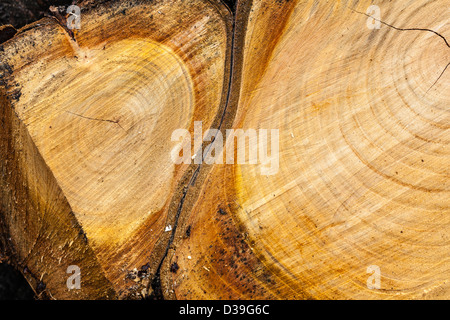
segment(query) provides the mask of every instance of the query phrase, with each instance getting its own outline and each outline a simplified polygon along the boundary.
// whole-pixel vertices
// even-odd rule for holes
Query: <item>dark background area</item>
[[[33,291],[24,278],[21,273],[16,270],[12,267],[5,263],[0,263],[0,300],[30,300],[34,299],[34,293]]]
[[[26,25],[42,18],[45,14],[50,15],[49,7],[52,5],[57,6],[67,6],[72,4],[73,0],[0,0],[0,25],[11,25],[18,29]],[[5,263],[0,263],[0,300],[28,300],[34,298],[34,293],[22,275],[12,267]],[[236,0],[221,0],[225,3],[234,11]]]
[[[72,4],[73,0],[0,0],[0,25],[12,24],[16,29],[40,19],[46,14],[50,14],[48,9],[51,5],[58,6],[67,6]],[[235,6],[236,0],[221,0],[233,10]]]
[[[50,14],[48,8],[52,5],[58,6],[59,5],[68,5],[72,4],[72,0],[0,0],[0,25],[10,24],[14,26],[15,28],[19,28],[25,25],[38,20],[44,16],[44,14]]]

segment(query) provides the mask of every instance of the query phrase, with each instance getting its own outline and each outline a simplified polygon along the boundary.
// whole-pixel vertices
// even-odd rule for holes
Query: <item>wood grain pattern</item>
[[[56,22],[50,19],[42,20],[3,45],[2,61],[6,76],[6,88],[16,117],[25,128],[60,189],[87,238],[106,276],[120,295],[129,295],[125,290],[132,287],[133,295],[137,288],[133,282],[126,279],[128,273],[147,264],[156,241],[164,236],[170,201],[188,165],[174,165],[170,158],[172,146],[169,142],[174,129],[183,128],[193,131],[193,122],[201,119],[206,127],[211,124],[221,107],[221,98],[226,79],[227,39],[227,13],[224,8],[205,1],[122,2],[113,0],[106,5],[84,9],[82,30],[75,30],[73,38]],[[45,267],[40,266],[39,271],[46,281],[49,276]],[[59,297],[72,297],[70,292],[59,293]],[[43,212],[51,203],[47,203],[37,212]],[[143,283],[137,294],[141,294],[147,283]],[[19,231],[11,234],[21,241]],[[83,278],[89,279],[92,275],[84,273]],[[46,264],[56,263],[50,257]],[[28,269],[35,269],[33,265],[27,264]],[[5,105],[4,110],[12,108]]]
[[[253,1],[246,37],[241,95],[233,128],[276,128],[280,130],[280,171],[274,176],[261,176],[259,166],[236,165],[225,168],[217,166],[210,172],[186,223],[193,230],[190,239],[182,239],[171,257],[181,268],[170,283],[177,298],[377,299],[448,298],[449,290],[449,224],[448,85],[449,73],[439,76],[449,62],[450,50],[443,38],[431,31],[401,30],[418,28],[438,30],[440,35],[448,35],[448,11],[443,1],[373,2],[381,8],[383,25],[379,30],[368,30],[366,11],[371,2],[288,1],[278,7],[267,1]],[[380,266],[381,289],[373,290],[367,288],[367,268],[372,265]]]
[[[449,128],[450,30],[447,22],[450,15],[446,1],[374,1],[266,0],[238,1],[234,15],[219,0],[108,1],[83,1],[83,26],[72,35],[53,19],[45,19],[20,31],[0,49],[1,95],[1,248],[21,268],[27,267],[29,281],[36,288],[41,280],[47,285],[42,294],[57,298],[263,299],[449,299],[449,273]],[[202,121],[204,130],[217,127],[224,136],[227,129],[279,129],[279,168],[271,175],[261,175],[262,164],[172,164],[172,131],[186,128],[192,135],[195,121]],[[80,264],[86,284],[79,291],[67,291],[64,272],[68,264]],[[370,265],[381,268],[380,289],[367,286]],[[373,4],[380,8],[380,19],[372,20],[367,10]],[[380,29],[368,28],[368,23],[380,23]]]

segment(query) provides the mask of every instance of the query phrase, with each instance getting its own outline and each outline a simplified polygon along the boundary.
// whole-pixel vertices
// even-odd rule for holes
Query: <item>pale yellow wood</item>
[[[263,176],[258,165],[235,165],[225,169],[218,166],[212,170],[203,189],[207,193],[217,189],[216,197],[203,193],[193,208],[188,222],[196,232],[189,240],[181,240],[171,259],[178,261],[182,272],[174,276],[175,295],[184,298],[210,298],[220,298],[389,299],[449,298],[449,190],[449,72],[443,73],[450,60],[450,49],[444,39],[450,37],[448,4],[444,1],[296,1],[287,20],[274,21],[271,11],[289,10],[292,3],[277,7],[270,1],[253,1],[246,38],[241,96],[233,128],[280,129],[280,166],[277,175]],[[269,29],[286,21],[268,58],[261,52],[268,51],[263,21],[273,21]],[[366,12],[371,4],[381,7],[381,29],[368,29]],[[367,267],[378,266],[381,272],[380,289],[369,289]],[[199,246],[198,240],[207,238],[212,247]],[[228,211],[233,219],[221,217],[218,208]],[[202,226],[215,231],[205,236]],[[436,31],[409,30],[398,30],[420,28]],[[235,232],[244,237],[232,239]],[[247,247],[238,243],[246,238]],[[201,283],[197,290],[191,283]]]
[[[26,276],[35,288],[41,279],[47,286],[46,293],[55,298],[138,298],[149,295],[169,299],[449,299],[449,281],[449,129],[450,33],[447,1],[374,1],[268,0],[238,1],[232,30],[231,14],[218,0],[168,0],[160,1],[106,1],[101,5],[86,5],[82,29],[71,34],[54,19],[45,19],[24,29],[4,44],[0,53],[2,78],[0,98],[2,128],[0,132],[1,204],[3,254],[13,257],[20,268],[26,265],[33,274]],[[262,164],[174,165],[170,158],[175,143],[169,140],[174,129],[187,129],[192,134],[195,121],[202,121],[204,129],[279,129],[279,166],[273,175],[261,175]],[[64,272],[75,261],[81,265],[86,285],[76,293],[66,290]],[[380,288],[368,286],[374,267],[380,270]],[[381,10],[375,21],[371,16],[375,5]]]
[[[175,165],[171,158],[174,145],[171,141],[172,132],[178,128],[193,131],[194,121],[202,120],[204,128],[210,126],[223,106],[224,88],[228,88],[228,53],[229,31],[228,12],[219,2],[196,0],[189,1],[168,0],[159,2],[147,1],[112,1],[99,5],[87,2],[82,3],[82,29],[70,31],[54,19],[45,19],[23,29],[12,39],[4,43],[0,55],[5,78],[5,94],[10,100],[10,104],[2,104],[2,112],[13,109],[16,117],[26,130],[78,222],[106,277],[111,283],[118,297],[145,297],[147,288],[164,254],[165,246],[156,247],[156,242],[171,234],[164,232],[174,213],[169,212],[172,199],[178,192],[180,181],[189,168],[188,164]],[[59,280],[61,287],[48,286],[47,290],[57,298],[74,297],[65,287],[65,276]],[[27,265],[45,283],[50,282],[46,265]],[[61,265],[58,257],[51,257],[46,253],[47,264],[58,264],[60,271],[77,262],[64,259]],[[16,230],[10,235],[19,245],[23,240],[22,230]],[[134,281],[128,278],[144,265],[146,273]],[[25,159],[20,170],[27,170],[33,157]],[[84,282],[94,277],[83,269]],[[43,212],[51,203],[44,202],[37,212]],[[22,269],[23,255],[14,258]],[[98,293],[91,290],[91,298],[96,298]],[[5,142],[15,136],[5,136]],[[76,247],[65,250],[80,250]],[[60,208],[54,208],[57,215]]]

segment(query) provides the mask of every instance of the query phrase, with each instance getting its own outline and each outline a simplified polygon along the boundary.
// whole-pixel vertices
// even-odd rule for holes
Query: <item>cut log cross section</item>
[[[447,1],[394,1],[237,1],[234,13],[220,0],[198,0],[126,1],[80,1],[82,29],[69,31],[61,19],[45,18],[18,31],[13,37],[0,45],[0,232],[0,254],[19,267],[40,298],[71,299],[132,299],[146,297],[173,299],[442,299],[450,298],[449,134],[450,32]],[[195,124],[201,120],[203,131],[218,128],[225,138],[226,129],[278,130],[277,168],[269,174],[261,174],[264,163],[200,164],[193,161],[175,164],[173,158],[177,145],[171,133],[182,128],[194,137]],[[82,280],[80,289],[68,290],[68,266],[79,266]],[[208,150],[208,141],[197,151],[194,141],[185,140],[192,149],[192,159]],[[235,153],[247,152],[248,144],[235,144]]]

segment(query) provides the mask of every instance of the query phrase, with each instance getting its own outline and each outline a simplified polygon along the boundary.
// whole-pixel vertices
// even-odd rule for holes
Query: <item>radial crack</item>
[[[116,124],[125,131],[127,131],[120,125],[119,120],[115,120],[103,119],[89,117],[74,113],[70,111],[65,111],[68,113],[85,119],[90,120],[96,121],[107,122]]]
[[[447,69],[450,65],[450,63],[448,63],[437,79],[431,86],[427,91],[426,93],[427,93],[433,88],[443,75]]]

